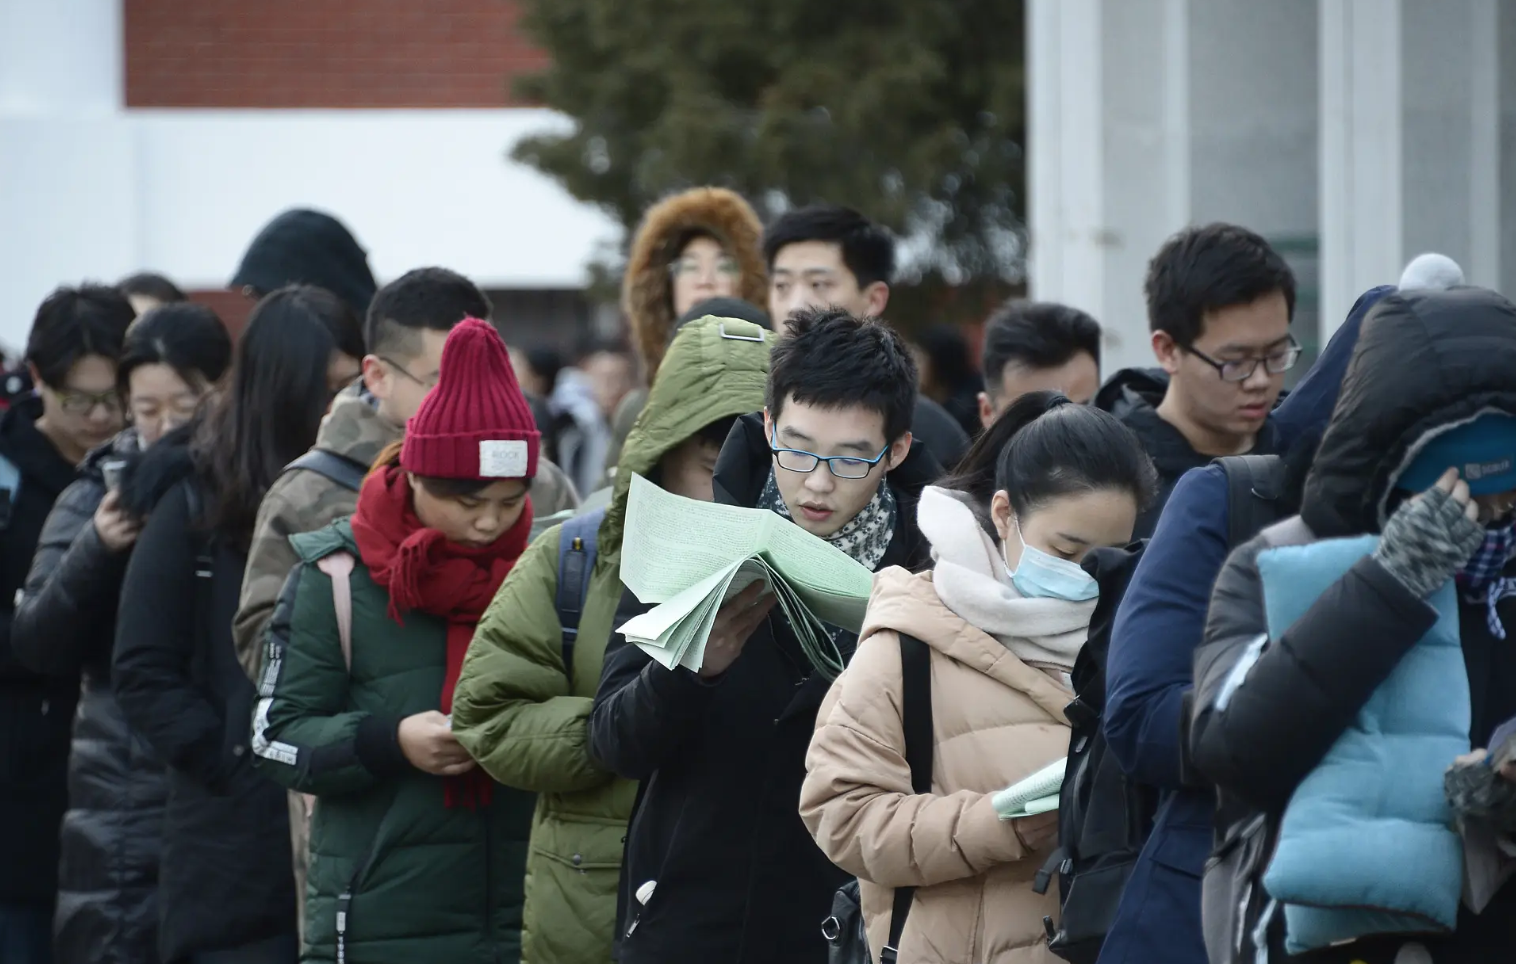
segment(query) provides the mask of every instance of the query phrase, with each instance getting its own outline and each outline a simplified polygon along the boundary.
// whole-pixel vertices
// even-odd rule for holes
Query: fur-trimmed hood
[[[675,320],[668,266],[678,254],[683,238],[693,232],[706,232],[715,237],[740,266],[741,276],[737,296],[762,308],[767,304],[767,273],[761,245],[763,227],[753,208],[738,194],[724,188],[701,187],[667,197],[647,210],[634,236],[623,281],[622,307],[630,322],[634,345],[645,367],[647,381],[651,383],[672,338]]]

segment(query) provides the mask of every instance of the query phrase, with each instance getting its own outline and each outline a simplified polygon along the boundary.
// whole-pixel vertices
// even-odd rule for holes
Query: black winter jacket
[[[1132,538],[1141,539],[1152,537],[1160,515],[1180,477],[1192,469],[1203,468],[1214,460],[1215,456],[1198,453],[1179,430],[1161,417],[1157,410],[1168,388],[1168,378],[1162,370],[1128,369],[1117,373],[1102,388],[1095,400],[1095,405],[1114,415],[1136,434],[1144,449],[1153,461],[1159,476],[1159,494],[1149,507],[1139,515]],[[1267,455],[1283,452],[1272,416],[1260,431],[1250,454]]]
[[[1270,641],[1221,711],[1215,700],[1250,644],[1266,631],[1257,559],[1268,533],[1232,554],[1214,588],[1205,637],[1195,661],[1196,696],[1188,745],[1196,768],[1219,787],[1222,803],[1218,836],[1264,815],[1271,832],[1299,783],[1312,771],[1406,652],[1429,630],[1437,614],[1369,558],[1359,561],[1278,639]],[[1306,482],[1301,519],[1317,539],[1377,533],[1396,502],[1394,485],[1415,446],[1430,430],[1467,419],[1486,408],[1516,414],[1516,307],[1491,292],[1470,288],[1388,295],[1370,314],[1345,379],[1334,416]],[[1463,600],[1459,616],[1472,705],[1471,745],[1482,748],[1496,725],[1516,714],[1516,649],[1489,632],[1484,601]],[[1516,883],[1508,882],[1480,916],[1462,909],[1456,933],[1445,939],[1422,939],[1437,964],[1459,964],[1508,959],[1516,946]],[[1298,958],[1314,962],[1391,964],[1403,939],[1378,938]],[[1505,625],[1516,630],[1516,600],[1507,600],[1498,611]],[[1275,960],[1283,960],[1279,920],[1271,932]]]
[[[56,499],[76,478],[75,468],[35,426],[42,413],[42,401],[30,398],[19,401],[0,418],[0,455],[20,471],[19,486],[0,531],[0,903],[23,902],[51,907],[56,897],[59,859],[58,830],[66,807],[69,745],[79,681],[37,674],[18,659],[12,643],[15,597],[26,579],[43,526]]]
[[[122,484],[126,505],[148,518],[128,566],[122,590],[113,665],[115,692],[128,721],[170,768],[159,881],[161,956],[171,964],[196,952],[228,948],[296,932],[295,903],[286,796],[282,788],[253,771],[248,744],[255,692],[236,658],[229,626],[238,602],[247,553],[228,537],[201,529],[197,507],[210,504],[183,439],[171,434],[147,452]]]
[[[58,960],[127,964],[157,961],[157,875],[166,788],[163,766],[128,725],[111,691],[110,668],[118,601],[130,551],[112,552],[100,541],[92,517],[107,492],[100,464],[111,458],[132,459],[140,452],[136,431],[129,429],[85,458],[79,477],[57,500],[44,526],[22,600],[13,619],[12,638],[17,658],[39,673],[82,684],[69,764],[69,808],[62,821],[58,905],[54,929]]]
[[[590,720],[590,750],[610,771],[643,782],[629,831],[618,910],[621,964],[701,960],[729,964],[823,964],[829,948],[820,931],[836,889],[849,878],[824,858],[798,816],[804,759],[829,681],[812,671],[786,622],[776,614],[749,640],[737,662],[718,679],[704,680],[684,669],[668,671],[618,635],[613,637]],[[725,504],[755,506],[770,470],[771,456],[760,416],[745,416],[738,422],[721,453],[716,470],[716,499]],[[928,561],[929,548],[914,523],[920,491],[942,471],[920,442],[887,478],[899,501],[899,525],[881,566],[919,566]],[[632,895],[648,881],[657,881],[653,898],[642,908]]]

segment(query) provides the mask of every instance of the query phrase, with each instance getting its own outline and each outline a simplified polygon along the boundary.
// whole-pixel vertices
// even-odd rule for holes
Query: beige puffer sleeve
[[[1022,859],[1026,852],[1014,828],[1000,821],[988,793],[965,791],[914,795],[903,746],[901,665],[898,636],[892,632],[879,632],[862,641],[847,670],[837,679],[823,704],[806,760],[807,773],[800,798],[800,815],[822,851],[833,863],[862,879],[883,887],[926,886],[977,876],[998,865]]]

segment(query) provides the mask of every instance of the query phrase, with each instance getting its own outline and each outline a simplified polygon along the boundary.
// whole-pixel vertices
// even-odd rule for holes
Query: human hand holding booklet
[[[840,550],[772,511],[707,503],[671,494],[638,475],[632,479],[623,538],[621,568],[622,580],[640,602],[655,607],[620,626],[619,631],[667,669],[682,666],[698,673],[703,663],[706,644],[721,605],[757,580],[772,592],[806,654],[818,668],[834,677],[844,666],[832,637],[832,627],[856,633],[861,628],[874,574]]]

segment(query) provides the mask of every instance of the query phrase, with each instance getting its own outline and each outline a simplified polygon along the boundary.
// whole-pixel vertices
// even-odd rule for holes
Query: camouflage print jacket
[[[313,471],[299,469],[285,472],[271,487],[260,505],[233,630],[238,658],[248,675],[256,681],[261,660],[264,631],[286,579],[300,561],[288,539],[290,535],[317,530],[354,513],[358,495]],[[384,448],[403,437],[402,428],[382,419],[360,382],[340,393],[320,428],[315,447],[366,465],[373,463]],[[555,514],[578,507],[579,498],[572,484],[559,468],[543,459],[531,491],[537,528],[546,528]]]

